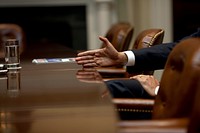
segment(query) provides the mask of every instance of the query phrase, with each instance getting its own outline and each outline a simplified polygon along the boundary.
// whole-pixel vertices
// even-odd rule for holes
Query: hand
[[[137,75],[129,78],[131,79],[135,79],[139,81],[144,89],[145,89],[146,92],[152,96],[155,96],[156,95],[155,92],[156,87],[159,86],[159,83],[157,79],[155,79],[155,77],[151,75]]]
[[[103,37],[99,37],[100,40],[104,43],[105,47],[100,49],[92,50],[87,51],[79,53],[75,59],[77,63],[77,64],[82,65],[85,67],[90,67],[105,66],[109,66],[122,65],[126,63],[127,62],[127,58],[125,54],[122,52],[118,52],[108,40],[108,39]]]

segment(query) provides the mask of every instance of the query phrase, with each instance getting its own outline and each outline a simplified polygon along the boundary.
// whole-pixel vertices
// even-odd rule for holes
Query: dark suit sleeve
[[[143,71],[155,70],[159,69],[163,69],[165,65],[167,58],[169,54],[175,45],[177,43],[166,43],[158,45],[149,48],[145,48],[137,50],[133,50],[133,52],[135,56],[135,65],[133,66],[129,66],[128,65],[127,70],[129,73],[133,73]]]
[[[133,66],[128,66],[127,68],[127,72],[132,73],[144,71],[154,70],[163,69],[167,60],[169,54],[176,44],[182,40],[187,39],[185,38],[196,37],[200,37],[200,27],[197,32],[194,33],[189,36],[185,37],[182,39],[173,43],[165,43],[158,45],[153,46],[149,48],[145,48],[137,50],[132,50],[135,56],[135,65]]]

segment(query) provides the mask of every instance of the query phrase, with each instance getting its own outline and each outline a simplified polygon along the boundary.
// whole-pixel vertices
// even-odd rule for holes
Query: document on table
[[[64,63],[71,62],[75,62],[75,58],[44,58],[40,59],[34,59],[33,58],[32,63],[40,64],[45,63]]]

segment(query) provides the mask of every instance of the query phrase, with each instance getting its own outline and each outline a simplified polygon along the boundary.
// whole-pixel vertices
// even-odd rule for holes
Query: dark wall
[[[200,27],[200,0],[173,0],[173,22],[174,28],[173,26],[174,32],[174,40],[178,40],[187,35],[189,35],[197,30],[198,27]]]
[[[35,7],[1,7],[0,9],[1,15],[0,19],[0,23],[15,23],[20,25],[24,30],[26,35],[27,43],[29,45],[37,43],[39,41],[46,41],[54,43],[59,43],[67,46],[68,47],[75,49],[86,49],[87,47],[87,40],[86,34],[87,36],[86,25],[86,7],[84,6],[39,6]]]

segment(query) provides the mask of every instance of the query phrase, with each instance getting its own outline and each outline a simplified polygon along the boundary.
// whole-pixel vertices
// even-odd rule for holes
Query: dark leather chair
[[[188,127],[188,133],[199,133],[200,131],[200,103],[199,105],[200,97],[200,88],[197,93],[196,93],[194,105],[192,111],[193,109],[192,114],[190,118],[190,121]],[[200,87],[200,83],[199,81],[196,85],[199,89]],[[196,64],[199,66],[200,64]],[[197,80],[199,80],[198,78]],[[199,52],[200,54],[200,51]]]
[[[162,44],[164,36],[164,30],[162,29],[156,28],[154,29],[147,29],[143,31],[137,36],[135,41],[134,42],[132,49],[138,49],[150,47],[154,45]],[[109,67],[103,68],[105,67],[101,67],[96,69],[98,70],[98,71],[102,76],[105,80],[110,80],[110,78],[122,78],[126,77],[126,78],[134,74],[128,74],[124,68],[118,67]],[[154,71],[146,71],[142,72],[138,72],[141,74],[141,73],[150,75],[150,74],[152,75]]]
[[[25,46],[25,34],[23,30],[20,26],[16,24],[3,23],[1,24],[0,25],[0,58],[3,58],[4,56],[3,43],[8,39],[17,39],[19,40],[20,50],[19,50],[21,55],[22,52],[24,52],[26,44]]]
[[[153,104],[152,119],[150,120],[142,120],[120,121],[118,125],[121,133],[134,132],[162,132],[168,133],[173,132],[187,132],[194,133],[199,132],[199,125],[198,121],[200,108],[199,103],[200,93],[199,89],[200,89],[200,46],[200,38],[191,38],[183,41],[178,44],[173,50],[170,54],[165,67],[161,81],[160,88],[156,97],[154,105]]]
[[[164,30],[159,28],[154,28],[156,29],[147,29],[142,31],[137,37],[135,41],[132,49],[138,49],[150,47],[154,45],[161,44],[163,42],[164,34]]]
[[[132,25],[126,22],[118,22],[120,23],[113,24],[106,34],[105,36],[113,45],[118,51],[124,51],[128,49],[133,35],[134,29]],[[102,46],[103,47],[104,47],[103,43]]]
[[[132,49],[137,49],[146,48],[150,47],[154,45],[162,44],[164,36],[164,30],[159,28],[156,28],[152,29],[147,29],[141,32],[137,37],[134,44]],[[154,71],[144,71],[140,73],[148,75],[153,75]]]

